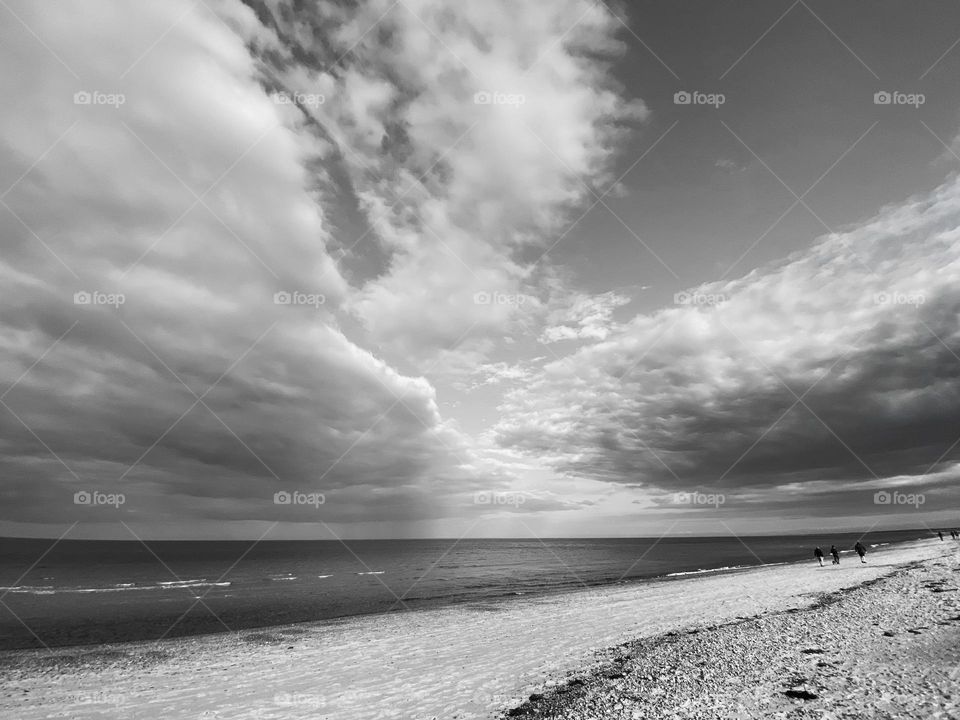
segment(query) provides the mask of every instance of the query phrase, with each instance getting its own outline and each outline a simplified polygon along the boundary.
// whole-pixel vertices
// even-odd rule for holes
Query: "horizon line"
[[[461,542],[465,540],[508,541],[526,540],[535,542],[549,540],[657,540],[695,538],[734,538],[799,537],[821,536],[826,534],[843,535],[857,535],[858,531],[821,530],[790,533],[734,533],[718,535],[712,534],[669,534],[648,536],[638,535],[594,536],[545,536],[541,537],[519,536],[477,537],[399,537],[329,538],[281,538],[256,540],[255,538],[138,538],[67,538],[20,536],[0,536],[0,544],[4,541],[21,541],[25,540],[67,542],[110,542],[121,543],[166,542],[229,542],[261,544],[283,542],[335,542],[380,541],[452,541]],[[921,528],[908,528],[904,529],[873,529],[859,534],[864,537],[868,535],[882,533],[917,533],[935,536],[939,529]]]

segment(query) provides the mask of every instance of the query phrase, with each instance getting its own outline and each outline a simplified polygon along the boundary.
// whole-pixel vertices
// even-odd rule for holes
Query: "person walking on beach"
[[[821,548],[817,546],[814,551],[814,554],[821,568],[823,565],[823,560],[824,554]]]
[[[855,545],[854,549],[860,557],[862,563],[866,563],[865,557],[866,549],[859,540]]]
[[[938,535],[941,542],[943,541],[943,535],[941,531],[938,531]]]
[[[832,564],[839,564],[840,562],[839,552],[835,546],[836,545],[832,545],[830,552],[833,558]]]

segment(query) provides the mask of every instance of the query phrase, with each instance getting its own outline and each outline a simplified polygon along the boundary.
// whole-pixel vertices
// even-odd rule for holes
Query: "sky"
[[[960,526],[960,88],[960,8],[948,2],[591,2],[584,0],[466,3],[376,0],[348,4],[294,0],[34,3],[0,2],[0,477],[0,535],[36,537],[210,539],[715,535]]]

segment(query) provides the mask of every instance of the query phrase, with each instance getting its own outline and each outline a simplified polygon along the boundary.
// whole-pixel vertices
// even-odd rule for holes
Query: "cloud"
[[[376,343],[393,348],[402,357],[428,361],[469,337],[501,337],[521,310],[516,303],[477,303],[476,294],[511,296],[525,292],[531,262],[518,257],[522,250],[551,244],[572,209],[589,195],[583,181],[599,183],[607,177],[612,155],[628,125],[647,116],[641,103],[625,103],[605,69],[624,48],[612,38],[619,22],[605,9],[581,0],[515,4],[485,3],[458,6],[427,0],[392,5],[384,0],[364,4],[356,14],[334,22],[332,55],[364,58],[336,70],[327,103],[308,111],[337,144],[352,192],[367,224],[361,243],[376,243],[387,255],[382,268],[365,282],[348,305]],[[317,32],[298,33],[304,18],[294,25],[278,10],[270,15],[280,34],[306,52]]]
[[[519,363],[509,363],[505,361],[490,363],[484,363],[477,366],[471,373],[473,377],[471,383],[462,383],[462,389],[467,392],[471,392],[480,388],[507,383],[513,383],[527,380],[535,376],[536,372],[531,362]]]
[[[580,292],[569,293],[560,301],[559,306],[551,310],[547,315],[547,325],[541,333],[541,342],[549,343],[565,340],[587,339],[594,340],[603,340],[620,326],[611,319],[616,309],[629,303],[630,299],[613,291],[597,295],[590,295]]]
[[[95,3],[64,3],[55,14],[21,2],[15,11],[43,42],[13,21],[2,26],[3,63],[20,70],[4,74],[4,97],[15,98],[0,115],[0,184],[5,192],[0,221],[4,249],[0,270],[6,298],[0,317],[4,388],[2,462],[7,491],[2,520],[53,522],[113,518],[107,509],[75,507],[72,493],[86,488],[125,493],[127,518],[157,525],[189,516],[200,520],[271,519],[308,522],[317,516],[292,515],[272,502],[279,488],[326,492],[325,517],[408,519],[443,511],[446,498],[497,482],[476,465],[464,438],[440,417],[433,388],[424,378],[405,377],[344,336],[337,316],[352,290],[330,256],[335,228],[324,215],[322,190],[331,182],[317,162],[330,154],[333,145],[303,124],[303,113],[272,98],[252,46],[264,52],[278,42],[247,8],[235,3],[216,4],[217,13],[176,1],[148,8]]]
[[[623,48],[611,38],[619,23],[605,10],[580,0],[517,7],[374,1],[348,8],[221,2],[197,5],[176,1],[145,8],[67,1],[52,15],[22,1],[11,6],[22,21],[0,28],[3,63],[19,70],[2,76],[5,109],[0,112],[0,227],[4,245],[0,273],[8,298],[0,312],[2,468],[6,481],[2,523],[114,522],[111,508],[77,508],[74,491],[124,492],[123,518],[156,530],[196,520],[232,527],[276,520],[291,524],[380,522],[389,527],[478,513],[471,493],[506,489],[513,478],[499,463],[485,459],[455,424],[441,416],[431,382],[399,372],[385,358],[408,358],[452,375],[470,376],[520,311],[519,293],[536,281],[516,253],[543,244],[587,193],[580,178],[600,182],[627,124],[646,116],[641,103],[625,103],[604,68]],[[324,493],[320,507],[282,507],[272,499],[279,490]],[[583,504],[531,493],[526,512],[575,508]],[[488,382],[521,378],[506,365],[488,373]]]
[[[927,476],[956,461],[960,370],[960,182],[955,177],[928,194],[882,210],[877,216],[840,233],[818,239],[809,249],[734,281],[708,283],[683,294],[683,304],[636,317],[606,339],[546,365],[542,376],[508,393],[496,432],[498,444],[544,458],[559,472],[662,492],[703,487],[761,492],[771,502],[784,484],[816,490],[819,484],[869,481],[879,488],[887,478],[909,476],[922,489]],[[862,493],[846,503],[865,501]]]

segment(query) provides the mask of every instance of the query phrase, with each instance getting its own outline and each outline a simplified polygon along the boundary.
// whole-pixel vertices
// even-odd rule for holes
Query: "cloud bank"
[[[66,2],[53,12],[31,3],[13,2],[0,32],[3,59],[2,96],[11,100],[0,113],[0,225],[5,302],[0,312],[3,515],[8,524],[115,521],[110,507],[76,507],[71,500],[77,491],[124,492],[126,520],[156,527],[185,521],[412,522],[463,513],[474,490],[506,487],[509,477],[474,453],[467,437],[439,413],[434,386],[418,372],[400,372],[383,357],[390,350],[424,363],[456,345],[500,332],[517,308],[474,303],[476,292],[516,292],[530,273],[514,255],[522,247],[541,246],[585,191],[579,178],[602,181],[623,122],[643,117],[643,106],[626,104],[604,79],[604,65],[619,51],[611,15],[585,2],[539,3],[513,8],[428,2],[369,2],[348,10],[324,3],[293,16],[291,4],[140,4]],[[275,491],[324,492],[324,507],[281,507],[272,502]],[[544,496],[526,502],[526,509],[563,509],[570,502]],[[500,102],[505,95],[524,95],[522,104]]]
[[[539,378],[511,391],[501,409],[504,417],[495,430],[498,444],[543,458],[559,472],[647,490],[655,496],[703,487],[735,492],[771,507],[794,504],[800,495],[813,506],[831,505],[833,513],[872,503],[872,489],[905,486],[927,491],[929,509],[945,509],[955,504],[960,364],[960,184],[955,177],[928,194],[888,208],[859,225],[825,237],[777,265],[757,270],[740,279],[706,284],[679,295],[675,306],[636,317],[612,336],[548,364]]]

